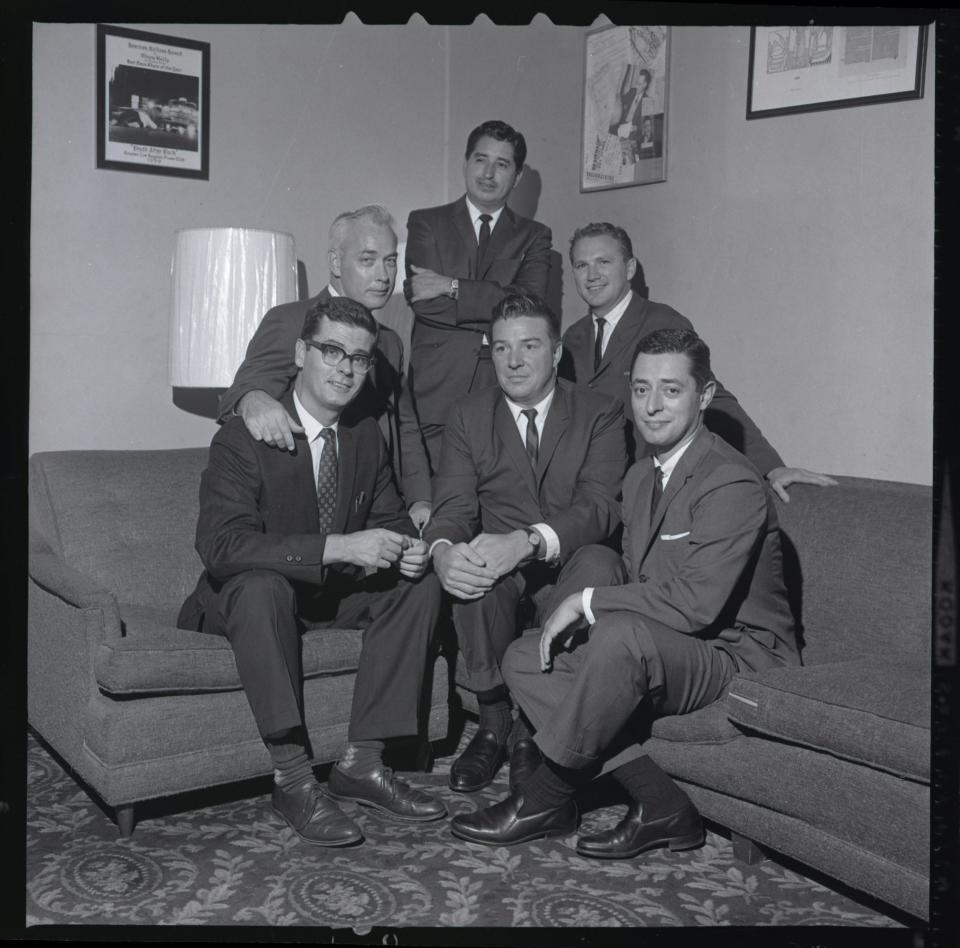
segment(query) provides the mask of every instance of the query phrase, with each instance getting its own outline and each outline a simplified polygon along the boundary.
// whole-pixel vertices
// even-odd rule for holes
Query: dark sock
[[[562,767],[545,757],[542,762],[520,789],[523,797],[523,803],[518,814],[523,816],[563,806],[576,792],[582,781],[581,772]]]
[[[354,776],[366,775],[377,769],[382,764],[382,754],[385,746],[382,740],[350,741],[337,764],[342,771],[350,773]]]
[[[514,722],[508,741],[508,747],[512,750],[518,741],[532,739],[533,732],[522,710],[519,710]]]
[[[265,743],[270,753],[274,768],[274,780],[277,785],[284,789],[299,785],[313,776],[312,763],[306,752],[306,742],[303,728],[298,727],[265,738]]]
[[[479,708],[479,729],[493,731],[497,738],[499,743],[505,744],[513,726],[513,718],[508,691],[503,684],[487,691],[477,693]]]
[[[659,819],[670,815],[691,802],[685,792],[646,755],[627,763],[616,769],[611,776],[626,790],[632,801],[642,804],[644,819]]]

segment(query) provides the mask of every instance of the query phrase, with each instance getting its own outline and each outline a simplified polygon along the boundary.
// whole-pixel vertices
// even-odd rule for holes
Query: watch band
[[[450,282],[450,288],[449,293],[450,297],[454,300],[458,300],[459,286],[459,282],[458,278],[452,278]]]

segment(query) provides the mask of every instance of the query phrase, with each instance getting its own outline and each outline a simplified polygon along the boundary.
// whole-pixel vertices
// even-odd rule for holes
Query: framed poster
[[[747,107],[746,118],[751,119],[795,113],[917,98],[923,95],[926,37],[926,26],[862,26],[751,27]]]
[[[585,51],[580,188],[582,192],[666,181],[669,26],[610,26],[591,31],[585,36]]]
[[[97,24],[97,168],[209,179],[209,43]]]

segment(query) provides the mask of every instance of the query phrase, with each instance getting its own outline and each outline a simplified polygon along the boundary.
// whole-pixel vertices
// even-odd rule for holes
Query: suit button
[[[300,555],[296,555],[295,557],[295,561],[299,563],[300,562],[302,562],[302,556]]]
[[[641,583],[645,583],[647,581],[648,577],[644,574],[639,574],[637,578],[637,581]]]
[[[287,562],[291,562],[293,561],[293,557],[291,554],[287,554],[285,558]]]
[[[594,382],[590,382],[589,384],[588,382],[588,387],[592,389],[593,388],[595,387],[595,383]]]

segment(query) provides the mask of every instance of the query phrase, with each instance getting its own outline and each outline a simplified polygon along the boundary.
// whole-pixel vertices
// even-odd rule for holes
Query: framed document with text
[[[612,26],[591,31],[586,35],[583,95],[580,188],[581,192],[666,181],[669,45],[670,29],[664,26]]]
[[[752,27],[750,40],[747,119],[918,98],[923,96],[926,35],[926,26],[861,26]]]
[[[97,30],[97,168],[209,179],[209,44],[195,41],[99,24]]]

